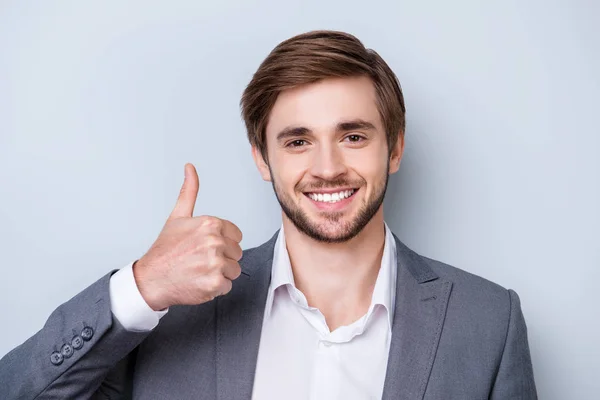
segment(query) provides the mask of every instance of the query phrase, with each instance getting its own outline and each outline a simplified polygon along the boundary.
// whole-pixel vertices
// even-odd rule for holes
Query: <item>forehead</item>
[[[280,131],[291,126],[303,126],[315,131],[331,129],[340,121],[347,120],[361,119],[372,123],[379,129],[383,129],[376,102],[376,92],[371,79],[365,76],[360,77],[338,78],[332,78],[286,90],[280,93],[271,111],[266,129],[267,138],[273,138]]]

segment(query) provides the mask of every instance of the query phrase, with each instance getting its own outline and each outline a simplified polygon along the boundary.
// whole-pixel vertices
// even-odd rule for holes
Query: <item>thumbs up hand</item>
[[[156,311],[165,309],[173,305],[190,305],[201,304],[212,300],[217,296],[228,293],[232,287],[232,282],[242,273],[238,262],[242,256],[242,250],[239,244],[243,235],[237,226],[226,220],[210,216],[193,217],[193,212],[199,188],[199,179],[193,164],[185,164],[185,178],[176,204],[154,244],[133,266],[133,273],[140,292],[149,306]]]

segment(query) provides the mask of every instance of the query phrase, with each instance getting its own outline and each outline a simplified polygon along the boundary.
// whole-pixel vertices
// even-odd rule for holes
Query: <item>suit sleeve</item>
[[[510,305],[510,314],[505,344],[501,360],[492,391],[490,395],[490,400],[533,400],[537,399],[537,393],[534,378],[527,333],[527,328],[520,304],[520,300],[516,292],[512,290],[508,290]]]
[[[125,329],[113,315],[111,311],[109,288],[110,279],[115,270],[106,275],[54,310],[41,330],[0,359],[0,391],[4,400],[29,399],[90,398],[96,392],[107,376],[115,380],[122,379],[119,371],[132,364],[132,352],[151,332],[132,332]]]

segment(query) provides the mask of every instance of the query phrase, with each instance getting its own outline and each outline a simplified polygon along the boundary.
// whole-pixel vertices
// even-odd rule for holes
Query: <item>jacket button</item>
[[[58,365],[62,364],[62,363],[64,359],[62,354],[58,352],[53,352],[50,357],[51,363],[58,366]]]
[[[83,340],[88,341],[93,337],[94,332],[92,328],[87,326],[85,327],[84,327],[81,333],[81,336]]]
[[[65,358],[69,358],[73,355],[74,351],[73,347],[69,344],[64,344],[61,348],[61,353],[64,357]]]
[[[75,336],[74,336],[71,342],[71,346],[75,349],[78,350],[82,348],[84,343],[84,342],[81,336],[77,335]]]

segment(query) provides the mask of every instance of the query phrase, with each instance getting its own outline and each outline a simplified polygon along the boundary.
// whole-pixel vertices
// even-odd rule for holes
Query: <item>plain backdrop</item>
[[[600,279],[600,160],[599,98],[600,94],[600,4],[592,1],[239,1],[189,1],[138,1],[0,1],[0,325],[0,357],[39,330],[52,310],[112,269],[119,268],[142,255],[156,238],[178,195],[186,161],[196,164],[201,184],[195,215],[210,214],[234,221],[244,233],[244,249],[265,242],[281,224],[280,210],[269,184],[262,181],[254,166],[239,109],[240,95],[261,61],[279,41],[312,29],[335,29],[350,32],[380,53],[400,78],[407,106],[406,152],[399,173],[392,176],[385,204],[385,217],[392,230],[415,251],[485,277],[519,293],[528,328],[536,381],[541,399],[599,399],[600,315],[597,290]]]

